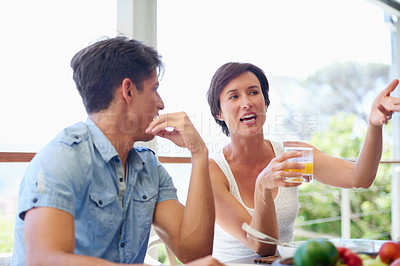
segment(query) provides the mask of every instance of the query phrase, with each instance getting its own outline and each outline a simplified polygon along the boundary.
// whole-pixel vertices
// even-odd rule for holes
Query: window
[[[75,0],[62,1],[40,0],[33,1],[27,0],[19,1],[1,1],[0,6],[0,20],[2,41],[0,45],[0,68],[1,72],[0,87],[0,109],[2,126],[0,133],[0,151],[11,151],[36,152],[51,140],[60,131],[65,127],[81,120],[86,121],[86,114],[72,79],[72,72],[69,63],[73,55],[89,43],[104,35],[116,35],[116,1],[104,0],[87,0],[83,1]],[[18,186],[26,168],[27,163],[0,163],[0,252],[11,252],[13,236],[13,229],[16,211]]]
[[[223,146],[229,142],[211,116],[206,98],[206,94],[212,76],[219,66],[230,61],[250,62],[262,68],[269,79],[271,104],[267,113],[267,122],[264,128],[265,137],[272,140],[294,140],[299,139],[307,141],[329,127],[330,116],[321,114],[320,109],[315,103],[322,102],[328,105],[332,103],[332,98],[319,98],[304,85],[306,79],[318,71],[330,65],[351,62],[363,65],[370,63],[389,65],[391,61],[390,31],[384,20],[383,10],[369,1],[359,0],[320,1],[316,0],[294,1],[273,1],[255,0],[251,1],[213,0],[194,1],[176,0],[174,1],[158,1],[158,49],[164,58],[166,69],[159,91],[165,102],[165,112],[186,111],[203,137],[209,149],[210,155],[220,152]],[[314,231],[317,220],[309,221],[308,210],[314,207],[307,200],[314,191],[308,192],[312,188],[305,186],[299,198],[305,212],[299,215],[297,223]],[[319,225],[328,220],[338,222],[324,233],[334,232],[340,236],[340,207],[338,212],[334,213],[328,208],[324,214],[318,213]],[[188,156],[187,151],[177,148],[166,140],[158,139],[158,151],[159,155]],[[357,193],[355,204],[360,198],[369,199],[362,203],[362,216],[375,213],[369,209],[371,196],[360,195],[382,189],[375,183],[374,188],[369,190],[355,190],[350,193]],[[347,142],[363,136],[365,125],[360,126],[357,119]],[[363,236],[373,238],[386,237],[391,229],[386,226],[384,231],[366,229],[371,233]],[[380,194],[386,194],[379,200],[384,201],[385,216],[391,210],[387,204],[389,191],[385,190]],[[368,91],[374,96],[366,100],[362,105],[369,111],[372,99],[376,96],[376,91]],[[333,197],[340,198],[340,190],[330,193]],[[377,87],[382,90],[386,85],[386,81]],[[291,123],[300,123],[300,127],[293,127]],[[360,225],[370,224],[367,220],[363,220]],[[384,171],[391,172],[385,167],[380,167]],[[353,228],[352,232],[357,233],[358,228]],[[388,215],[382,219],[390,220]],[[353,211],[357,216],[360,211]],[[292,107],[290,113],[287,106]],[[317,198],[322,198],[320,192]]]
[[[269,117],[264,130],[266,137],[278,140],[298,137],[296,132],[288,135],[289,131],[281,125],[288,114],[281,103],[298,101],[299,93],[289,93],[289,89],[295,90],[292,80],[301,81],[323,67],[338,62],[355,61],[361,63],[375,62],[389,64],[391,60],[390,47],[390,32],[385,23],[382,9],[367,1],[362,0],[350,1],[320,1],[316,0],[294,1],[233,1],[229,0],[213,1],[195,1],[175,0],[175,1],[158,1],[158,49],[164,58],[166,69],[159,91],[165,102],[165,112],[186,111],[193,121],[208,145],[211,154],[219,152],[228,141],[223,135],[211,116],[206,98],[206,93],[212,76],[219,66],[230,61],[250,62],[262,68],[269,79],[271,104],[267,113]],[[177,150],[166,141],[158,139],[159,154],[186,155],[185,151]],[[323,117],[318,117],[315,109],[309,108],[313,121],[310,136],[324,124]]]
[[[281,103],[298,100],[284,92],[292,85],[291,80],[302,80],[319,69],[335,62],[354,61],[362,63],[373,62],[390,64],[390,33],[384,22],[382,9],[368,1],[362,0],[349,1],[345,0],[330,1],[308,0],[303,1],[227,0],[208,0],[196,1],[172,0],[158,2],[158,49],[164,59],[166,70],[159,91],[166,105],[165,112],[186,111],[205,140],[211,155],[219,152],[228,141],[212,119],[206,99],[206,94],[212,75],[219,66],[229,61],[240,61],[254,63],[263,69],[270,81],[270,92],[272,103],[268,111],[269,120],[264,131],[267,138],[279,140],[287,138],[287,130],[281,126],[287,113]],[[80,120],[86,120],[86,115],[80,97],[75,88],[69,63],[75,53],[101,36],[116,36],[116,0],[74,0],[62,1],[40,0],[21,0],[17,1],[1,1],[0,6],[0,18],[2,41],[0,47],[1,92],[0,99],[0,109],[2,128],[0,135],[0,151],[38,151],[63,128]],[[7,226],[8,230],[0,230],[0,241],[12,239],[12,228],[14,221],[17,188],[27,164],[0,164],[0,229]],[[162,156],[188,156],[187,151],[178,148],[166,141],[158,138],[158,153]],[[191,171],[185,165],[183,170],[167,165],[181,193],[186,192],[188,179],[182,177]],[[316,116],[314,129],[318,131],[323,122]],[[10,252],[9,242],[7,248],[0,246],[0,252]],[[185,202],[185,194],[180,194],[180,199]],[[294,138],[297,134],[288,136]]]

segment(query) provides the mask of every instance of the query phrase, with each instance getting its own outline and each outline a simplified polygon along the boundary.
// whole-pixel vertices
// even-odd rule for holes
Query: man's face
[[[155,70],[151,77],[143,82],[142,90],[134,89],[133,92],[133,99],[130,112],[132,112],[137,118],[137,132],[134,133],[136,141],[147,141],[153,139],[155,135],[149,135],[145,133],[146,129],[155,116],[159,115],[159,111],[164,109],[164,104],[160,96],[157,91],[159,85],[158,78]]]

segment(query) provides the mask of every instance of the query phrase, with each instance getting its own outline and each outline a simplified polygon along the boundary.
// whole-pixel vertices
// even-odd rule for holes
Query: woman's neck
[[[263,161],[269,150],[268,147],[268,143],[264,139],[263,134],[258,134],[255,136],[248,137],[238,136],[231,136],[231,143],[227,147],[227,151],[226,155],[233,161],[238,162],[255,162],[259,160]]]

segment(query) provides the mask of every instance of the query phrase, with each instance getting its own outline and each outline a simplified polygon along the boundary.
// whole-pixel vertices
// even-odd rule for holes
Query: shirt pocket
[[[89,204],[89,215],[87,223],[88,227],[87,230],[91,231],[91,235],[102,238],[110,240],[115,236],[116,232],[118,232],[121,221],[121,216],[122,210],[116,195],[109,192],[103,191],[91,191],[89,194],[90,203]]]
[[[139,227],[144,228],[150,228],[151,224],[152,224],[155,206],[157,199],[157,191],[155,190],[148,190],[144,191],[139,189],[133,195],[133,206],[134,214],[136,217],[138,224]]]
[[[116,199],[117,198],[116,195],[102,191],[94,191],[89,194],[89,198],[95,203],[97,207],[102,208],[104,208],[113,203]]]

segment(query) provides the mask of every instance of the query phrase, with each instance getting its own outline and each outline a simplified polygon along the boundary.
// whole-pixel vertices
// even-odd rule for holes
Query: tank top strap
[[[241,205],[252,215],[254,213],[254,209],[248,208],[244,203],[240,195],[239,189],[231,169],[222,151],[219,153],[213,157],[214,160],[217,164],[224,174],[229,184],[230,193],[234,196],[234,198],[238,200]]]
[[[275,155],[276,156],[278,156],[284,152],[284,147],[283,142],[271,141],[270,142],[273,148]]]

